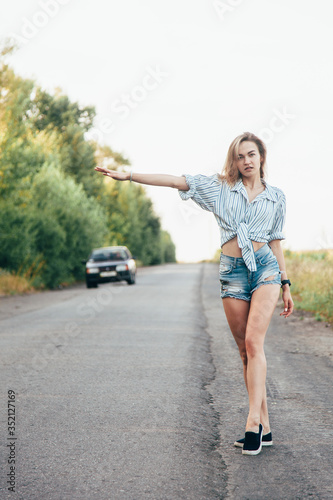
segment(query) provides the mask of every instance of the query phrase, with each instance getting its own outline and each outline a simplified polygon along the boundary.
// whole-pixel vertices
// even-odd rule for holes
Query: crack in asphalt
[[[220,423],[220,414],[216,409],[213,395],[208,388],[215,380],[216,376],[216,368],[214,364],[212,352],[212,339],[208,331],[208,323],[203,300],[203,290],[204,266],[202,265],[200,270],[199,279],[199,292],[197,308],[198,324],[200,328],[200,338],[196,338],[194,344],[192,353],[194,360],[194,366],[198,366],[198,358],[203,363],[201,373],[201,397],[205,407],[204,411],[205,421],[204,432],[202,436],[202,442],[203,450],[209,460],[210,468],[210,474],[207,480],[207,484],[209,495],[205,498],[210,499],[222,500],[227,497],[227,486],[228,480],[227,467],[219,451],[220,442],[221,438],[219,430]]]

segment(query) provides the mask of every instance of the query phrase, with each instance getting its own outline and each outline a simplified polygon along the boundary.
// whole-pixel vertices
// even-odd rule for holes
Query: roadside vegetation
[[[315,314],[315,318],[319,321],[325,320],[331,323],[333,322],[333,250],[305,251],[297,252],[286,250],[284,252],[287,270],[292,284],[291,291],[296,308],[309,311]]]
[[[175,247],[169,234],[162,229],[160,220],[154,212],[152,203],[141,185],[118,182],[95,173],[95,165],[105,165],[113,169],[127,169],[131,162],[122,154],[112,150],[110,146],[89,140],[89,131],[94,125],[95,111],[94,106],[84,106],[72,101],[58,89],[52,94],[45,91],[35,81],[22,78],[14,72],[8,64],[13,47],[5,46],[0,53],[0,294],[21,293],[34,289],[53,288],[84,279],[84,267],[80,261],[86,259],[93,248],[110,245],[126,245],[142,265],[151,265],[175,261]]]
[[[34,291],[34,287],[32,285],[31,280],[27,276],[23,276],[19,274],[14,274],[16,273],[0,270],[0,295],[10,295],[26,293]]]
[[[291,291],[296,309],[308,311],[313,313],[318,321],[327,321],[333,324],[333,249],[310,251],[297,251],[284,250],[284,255],[289,278],[292,283]],[[213,261],[219,263],[220,253],[220,249],[215,254]]]

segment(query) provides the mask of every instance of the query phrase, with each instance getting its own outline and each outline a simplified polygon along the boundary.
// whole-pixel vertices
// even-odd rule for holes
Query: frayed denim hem
[[[222,295],[222,294],[220,295],[221,299],[226,298],[233,298],[243,300],[249,302],[251,301],[251,298],[245,297],[247,296],[233,294],[231,293],[226,292],[226,293]]]
[[[281,286],[281,280],[280,278],[278,279],[271,280],[267,281],[264,281],[260,283],[252,290],[251,289],[251,294],[253,294],[253,292],[257,290],[260,286],[264,285],[273,284],[277,284]]]

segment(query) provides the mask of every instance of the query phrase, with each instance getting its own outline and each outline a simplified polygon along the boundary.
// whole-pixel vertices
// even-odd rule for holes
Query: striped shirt
[[[285,238],[282,232],[285,220],[286,206],[286,199],[282,190],[264,183],[266,189],[250,202],[246,189],[241,179],[231,188],[226,181],[220,179],[218,175],[207,176],[199,174],[194,176],[186,174],[184,176],[189,187],[188,191],[179,191],[180,197],[184,200],[191,199],[202,208],[213,213],[220,229],[221,246],[236,236],[245,263],[251,272],[257,269],[252,241],[263,242],[269,242],[276,239],[281,240]]]

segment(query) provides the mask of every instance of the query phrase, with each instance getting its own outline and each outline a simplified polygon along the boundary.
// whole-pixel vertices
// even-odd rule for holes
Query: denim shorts
[[[252,272],[248,269],[243,259],[225,255],[221,252],[220,259],[220,265],[219,269],[221,289],[221,298],[229,297],[241,299],[247,301],[251,301],[252,293],[262,285],[267,284],[277,284],[281,285],[281,272],[276,258],[268,244],[264,244],[259,250],[254,253],[257,267],[256,271]],[[272,276],[275,277],[270,280],[265,279]]]

